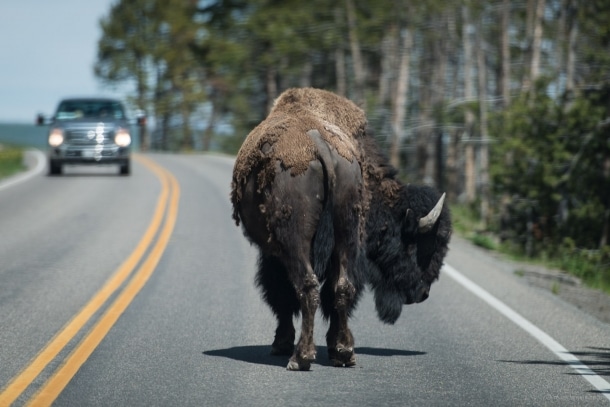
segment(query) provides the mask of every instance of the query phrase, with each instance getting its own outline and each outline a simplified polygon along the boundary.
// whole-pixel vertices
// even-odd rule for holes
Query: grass
[[[474,210],[467,206],[460,205],[458,206],[452,206],[451,211],[454,230],[459,234],[469,240],[474,244],[488,250],[498,250],[498,244],[493,235],[490,234],[483,231],[483,225]]]
[[[23,149],[0,144],[0,179],[4,178],[19,172],[24,169],[23,160]]]
[[[556,267],[569,272],[569,273],[578,277],[590,287],[597,288],[610,293],[610,247],[608,246],[601,250],[584,250],[576,248],[569,242],[564,244],[560,251],[562,256],[552,259],[552,264]]]
[[[551,292],[555,295],[559,295],[560,291],[560,284],[557,282],[553,282],[551,288]]]
[[[558,249],[554,253],[542,252],[534,257],[527,257],[521,249],[512,244],[501,244],[493,233],[485,230],[483,224],[479,219],[475,210],[467,206],[461,205],[451,206],[452,219],[455,232],[478,246],[501,254],[514,261],[562,270],[581,279],[584,284],[592,288],[600,289],[610,295],[610,247],[606,246],[605,250],[584,250],[576,248],[569,239]],[[517,271],[515,275],[523,275],[523,271]]]

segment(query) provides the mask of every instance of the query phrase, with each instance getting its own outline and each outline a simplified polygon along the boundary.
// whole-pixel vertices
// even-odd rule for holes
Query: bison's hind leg
[[[326,336],[328,354],[331,365],[335,367],[350,367],[356,365],[356,355],[354,349],[354,339],[351,331],[348,326],[348,319],[355,302],[357,295],[356,290],[352,284],[346,278],[341,278],[337,281],[326,281],[321,291],[323,314],[331,321]]]
[[[303,262],[307,271],[304,273],[293,273],[293,279],[300,304],[302,318],[301,325],[301,334],[293,354],[289,360],[287,370],[309,370],[311,365],[316,360],[316,350],[313,335],[315,314],[320,302],[318,287],[319,285],[318,280],[311,267],[308,263]],[[304,275],[304,278],[298,278],[297,275],[300,276]]]
[[[292,318],[300,312],[301,316],[301,329],[300,336],[287,366],[288,370],[308,370],[316,357],[316,350],[313,337],[314,321],[319,302],[318,281],[313,269],[311,260],[312,246],[323,208],[325,194],[324,171],[319,161],[312,161],[304,173],[294,176],[283,168],[279,160],[276,164],[274,181],[267,187],[261,197],[253,193],[262,203],[264,211],[257,214],[253,209],[251,218],[265,220],[253,221],[254,235],[262,228],[269,232],[268,236],[259,233],[255,240],[263,254],[257,279],[259,285],[263,290],[263,296],[278,318],[278,326],[274,343],[274,352],[285,353],[294,339],[294,330]],[[253,198],[253,204],[258,202]]]
[[[348,321],[362,291],[363,284],[361,275],[363,258],[360,249],[361,207],[356,204],[362,201],[360,185],[362,185],[360,166],[355,161],[351,163],[340,158],[336,168],[337,184],[342,186],[334,191],[334,210],[333,214],[334,246],[329,267],[327,271],[326,281],[322,289],[322,307],[325,317],[330,320],[330,326],[326,336],[329,358],[333,366],[352,366],[356,364],[356,358],[354,350],[354,339]]]
[[[295,329],[293,323],[293,317],[299,314],[300,304],[294,288],[292,284],[288,279],[287,272],[280,260],[275,257],[261,255],[259,261],[259,268],[256,280],[257,285],[261,288],[264,299],[270,307],[278,320],[278,325],[275,334],[275,338],[272,345],[271,354],[288,356],[293,354],[295,337]]]

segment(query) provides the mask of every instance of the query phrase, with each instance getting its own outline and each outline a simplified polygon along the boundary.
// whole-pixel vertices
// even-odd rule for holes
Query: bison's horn
[[[424,217],[419,220],[419,233],[425,233],[431,230],[437,221],[439,217],[442,210],[446,194],[444,192],[443,194],[437,203],[431,211]]]

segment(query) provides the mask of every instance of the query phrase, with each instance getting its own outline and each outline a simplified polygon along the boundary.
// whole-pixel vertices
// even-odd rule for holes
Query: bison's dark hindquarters
[[[324,181],[322,170],[319,163],[313,162],[307,171],[294,177],[277,162],[275,166],[275,176],[272,183],[261,189],[256,176],[250,176],[243,190],[240,208],[240,217],[247,235],[261,250],[261,260],[257,282],[262,290],[265,301],[270,305],[278,320],[278,325],[272,349],[273,353],[284,353],[289,351],[293,333],[292,316],[300,311],[302,319],[301,335],[289,361],[287,368],[291,370],[308,370],[316,355],[313,333],[314,318],[319,304],[318,280],[314,272],[311,260],[312,246],[323,207]]]

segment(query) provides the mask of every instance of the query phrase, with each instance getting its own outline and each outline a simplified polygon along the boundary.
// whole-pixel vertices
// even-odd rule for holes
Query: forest
[[[610,23],[610,0],[374,0],[200,0],[117,0],[100,23],[103,33],[98,44],[95,74],[103,84],[127,90],[130,105],[150,118],[141,140],[141,149],[178,151],[211,150],[235,153],[250,130],[265,117],[276,97],[286,88],[308,86],[326,89],[350,98],[367,112],[370,129],[406,182],[431,184],[446,192],[451,203],[477,219],[472,229],[479,241],[530,257],[549,259],[557,266],[575,273],[594,286],[610,287]]]

